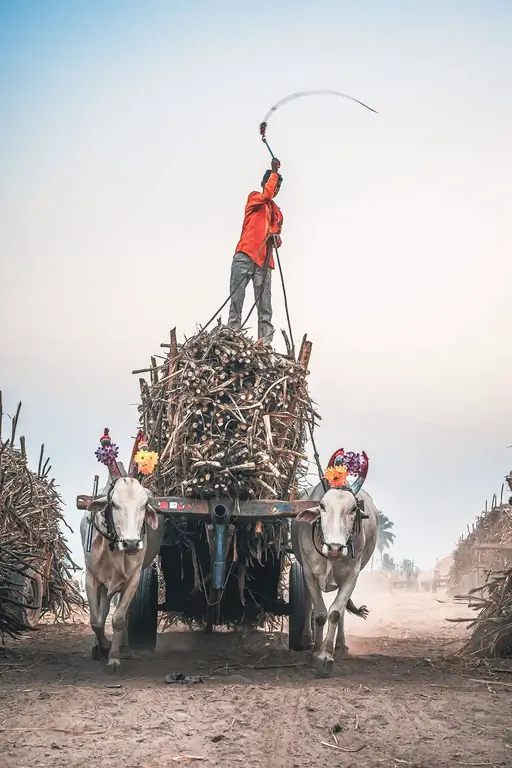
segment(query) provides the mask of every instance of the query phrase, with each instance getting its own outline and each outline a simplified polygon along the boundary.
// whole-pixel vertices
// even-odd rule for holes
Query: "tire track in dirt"
[[[287,687],[280,691],[277,711],[279,714],[273,721],[273,728],[275,732],[272,752],[267,763],[268,768],[287,768],[293,764],[290,759],[294,751],[292,745],[296,731],[299,710],[304,697],[303,693],[300,689]]]

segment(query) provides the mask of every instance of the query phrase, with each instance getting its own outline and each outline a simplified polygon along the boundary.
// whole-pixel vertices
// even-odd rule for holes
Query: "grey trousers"
[[[229,313],[228,326],[236,330],[240,329],[242,321],[242,312],[247,285],[251,279],[253,280],[254,294],[255,301],[260,297],[257,304],[258,322],[258,338],[267,344],[271,344],[275,330],[271,322],[272,318],[271,291],[271,280],[272,270],[268,268],[265,275],[265,267],[258,267],[246,253],[238,252],[233,257],[230,282],[231,303]]]

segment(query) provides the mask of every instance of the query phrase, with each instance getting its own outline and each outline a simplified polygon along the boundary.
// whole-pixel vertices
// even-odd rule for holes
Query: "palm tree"
[[[386,571],[395,571],[396,565],[393,557],[391,557],[388,553],[384,553],[382,557],[382,569]]]
[[[389,548],[393,543],[395,539],[395,535],[391,530],[394,526],[394,524],[383,512],[379,511],[378,516],[377,547],[380,557],[382,566],[383,551]]]

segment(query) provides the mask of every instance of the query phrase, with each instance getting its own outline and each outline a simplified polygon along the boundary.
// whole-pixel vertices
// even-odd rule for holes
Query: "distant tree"
[[[385,571],[393,571],[397,568],[393,557],[391,557],[388,553],[384,553],[382,557],[382,569]]]
[[[395,539],[395,535],[392,531],[394,524],[383,512],[379,511],[378,516],[377,547],[380,557],[382,566],[384,550],[390,548]]]
[[[407,559],[403,559],[400,565],[399,569],[401,573],[405,575],[406,579],[410,579],[418,575],[419,569],[415,567],[414,560]]]

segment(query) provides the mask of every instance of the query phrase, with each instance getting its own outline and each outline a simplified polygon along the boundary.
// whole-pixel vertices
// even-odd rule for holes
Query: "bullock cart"
[[[150,374],[150,381],[141,378],[140,428],[134,446],[128,474],[138,478],[151,493],[151,504],[159,516],[158,531],[146,530],[148,548],[139,586],[128,613],[128,640],[131,648],[155,648],[159,612],[168,623],[182,622],[211,631],[216,627],[254,626],[288,615],[290,647],[299,649],[305,619],[306,591],[301,565],[291,557],[290,520],[312,504],[306,500],[296,500],[308,466],[305,451],[308,424],[312,428],[316,417],[305,383],[312,345],[305,337],[296,360],[292,349],[284,356],[251,341],[246,334],[219,325],[208,334],[205,330],[178,346],[175,331],[171,331],[168,355],[162,365],[153,357],[151,368],[133,372]],[[137,457],[151,456],[152,467],[144,477],[140,471]],[[77,508],[86,510],[93,497],[79,496]]]
[[[299,650],[305,618],[305,586],[301,566],[291,555],[289,540],[289,521],[301,511],[312,506],[312,501],[259,500],[245,501],[224,497],[209,500],[180,497],[153,497],[151,503],[160,518],[157,532],[147,530],[150,563],[142,571],[138,589],[131,604],[128,617],[128,640],[131,648],[153,650],[156,645],[159,613],[166,615],[169,619],[203,627],[210,632],[216,627],[255,626],[265,618],[271,621],[280,616],[289,616],[289,644],[291,649]],[[86,510],[95,497],[82,495],[77,498],[77,509]]]

